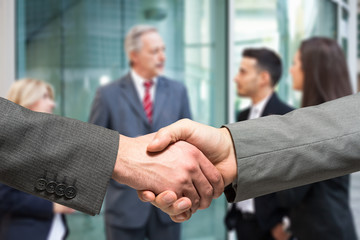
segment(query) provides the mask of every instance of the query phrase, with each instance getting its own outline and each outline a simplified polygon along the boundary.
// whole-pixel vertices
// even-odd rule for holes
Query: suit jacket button
[[[66,188],[65,193],[64,193],[66,198],[71,199],[75,197],[77,193],[77,191],[75,187],[71,186],[70,186]]]
[[[39,179],[38,179],[36,183],[35,188],[40,191],[44,191],[46,188],[47,183],[46,179],[41,178]]]
[[[56,189],[57,183],[54,181],[50,181],[46,186],[46,191],[49,193],[54,193],[55,191],[55,187]]]
[[[57,185],[55,189],[55,194],[58,196],[62,196],[66,193],[65,192],[67,186],[64,184],[61,183]]]

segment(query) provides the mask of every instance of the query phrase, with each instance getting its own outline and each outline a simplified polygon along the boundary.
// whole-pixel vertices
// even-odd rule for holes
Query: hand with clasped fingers
[[[223,179],[220,173],[198,148],[184,141],[177,141],[162,147],[161,151],[151,152],[147,151],[147,147],[150,141],[154,138],[154,134],[151,134],[135,138],[131,138],[121,135],[118,154],[112,178],[120,183],[125,184],[137,190],[150,190],[152,194],[159,194],[169,189],[177,198],[186,197],[192,202],[191,211],[194,212],[199,208],[207,208],[211,203],[212,199],[221,195],[224,187]]]
[[[230,133],[226,128],[216,128],[201,124],[187,119],[183,119],[173,124],[159,130],[154,137],[154,138],[147,148],[148,152],[158,152],[163,150],[168,146],[179,141],[185,141],[199,149],[212,163],[220,172],[224,181],[225,186],[230,184],[237,178],[237,165],[234,147]],[[154,192],[148,191],[138,191],[139,198],[143,201],[150,202],[165,212],[169,214],[173,221],[180,222],[190,219],[193,209],[197,209],[192,200],[184,197],[178,199],[177,195],[170,191],[163,192],[155,197]]]

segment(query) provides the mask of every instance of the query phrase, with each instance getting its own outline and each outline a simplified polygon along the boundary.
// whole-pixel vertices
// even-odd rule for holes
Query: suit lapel
[[[155,123],[159,118],[161,114],[161,113],[164,109],[164,104],[167,102],[165,101],[169,101],[168,96],[169,98],[168,84],[166,80],[164,78],[160,77],[159,77],[157,82],[155,95],[153,107],[153,123]]]
[[[243,121],[248,120],[250,112],[250,108],[248,108],[244,110],[239,113],[237,117],[237,121]]]
[[[129,73],[121,82],[120,80],[120,90],[121,92],[125,97],[128,103],[144,122],[149,125],[149,123],[144,111],[143,106],[139,98],[139,96],[133,82],[131,77]]]
[[[261,117],[271,115],[276,113],[276,109],[279,103],[276,93],[273,93],[266,105],[261,115]],[[243,121],[248,120],[250,112],[250,108],[248,108],[243,111],[242,111],[238,114],[237,121]]]
[[[279,101],[277,97],[276,93],[273,93],[266,105],[261,116],[266,116],[276,114],[277,110],[276,108],[279,106]]]

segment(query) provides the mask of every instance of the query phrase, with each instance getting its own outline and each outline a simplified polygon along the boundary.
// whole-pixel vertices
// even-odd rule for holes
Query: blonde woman
[[[69,214],[75,210],[49,201],[17,190],[0,183],[0,239],[5,240],[29,239],[30,240],[56,240],[65,239],[67,234],[67,228],[64,216],[63,214]],[[54,99],[54,92],[52,87],[48,83],[33,79],[24,79],[15,82],[10,89],[7,98],[12,101],[29,109],[37,112],[52,113],[55,106]]]

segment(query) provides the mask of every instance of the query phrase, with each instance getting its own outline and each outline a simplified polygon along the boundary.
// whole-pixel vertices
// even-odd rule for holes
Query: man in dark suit
[[[281,61],[277,54],[268,49],[262,48],[260,49],[245,49],[243,53],[239,71],[234,80],[236,82],[238,95],[244,97],[248,97],[252,100],[251,106],[238,114],[237,121],[244,121],[270,115],[282,115],[294,110],[279,99],[274,91],[274,88],[280,79],[282,71]],[[247,240],[273,239],[273,235],[285,237],[291,237],[283,230],[282,222],[285,215],[285,210],[276,208],[276,202],[272,194],[247,200],[238,203],[230,209],[235,213],[237,223],[235,228],[237,233],[238,239]]]
[[[129,31],[125,41],[125,49],[128,55],[131,67],[130,73],[115,82],[98,89],[91,111],[90,122],[116,131],[129,137],[134,137],[154,132],[180,119],[191,117],[186,87],[181,83],[170,80],[159,75],[163,72],[165,60],[165,46],[162,39],[155,28],[150,26],[136,26]],[[169,216],[150,204],[141,202],[138,198],[136,191],[127,186],[111,181],[105,203],[105,211],[106,233],[108,239],[137,240],[142,240],[146,237],[151,240],[172,239],[180,239],[180,225],[172,221]]]

